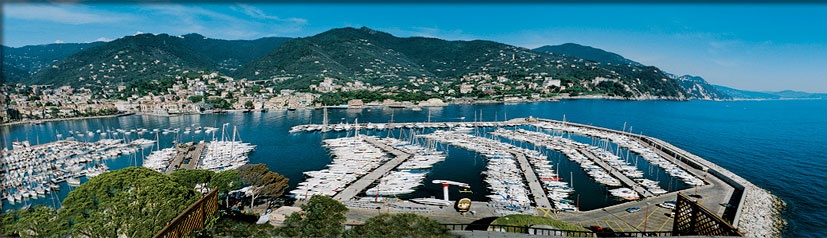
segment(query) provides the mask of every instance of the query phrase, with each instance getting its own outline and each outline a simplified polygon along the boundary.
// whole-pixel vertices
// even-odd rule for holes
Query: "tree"
[[[68,232],[69,224],[67,220],[58,218],[58,212],[50,207],[39,206],[33,209],[20,211],[18,214],[19,218],[14,225],[14,232],[23,237],[60,237],[65,236]]]
[[[0,214],[0,235],[10,236],[10,235],[14,234],[14,225],[16,221],[17,223],[17,218],[15,215],[16,212],[2,211],[2,214]]]
[[[58,215],[66,219],[73,224],[71,228],[72,236],[89,237],[149,237],[162,229],[165,225],[199,198],[199,194],[190,187],[183,186],[164,174],[142,167],[130,167],[123,169],[99,175],[72,191],[63,202],[63,206]]]
[[[347,232],[346,237],[453,237],[447,233],[447,229],[437,222],[426,217],[420,215],[409,213],[394,214],[392,215],[386,213],[369,218],[363,226],[357,227]]]
[[[176,182],[184,186],[189,188],[193,188],[199,184],[205,184],[210,182],[213,175],[215,175],[215,172],[206,170],[193,169],[195,170],[179,170],[174,172],[169,176]],[[211,185],[209,188],[212,189]]]
[[[251,101],[247,101],[244,103],[244,107],[247,109],[251,109],[254,108],[253,102]]]
[[[239,177],[239,174],[237,170],[227,170],[214,174],[210,180],[209,185],[211,187],[217,187],[220,194],[226,194],[233,190],[240,188],[242,183]],[[228,200],[230,196],[226,196],[225,207],[229,204]]]
[[[249,191],[253,194],[251,201],[251,210],[254,205],[255,199],[259,196],[266,196],[277,197],[282,195],[287,188],[289,179],[277,173],[271,171],[263,164],[257,164],[253,165],[249,164],[238,168],[239,177],[243,183],[251,186]]]
[[[343,231],[343,223],[346,221],[345,214],[348,210],[345,206],[330,197],[319,195],[313,195],[306,203],[301,205],[302,212],[297,212],[292,214],[285,219],[284,226],[280,231],[281,235],[293,237],[299,236],[304,237],[338,237]]]

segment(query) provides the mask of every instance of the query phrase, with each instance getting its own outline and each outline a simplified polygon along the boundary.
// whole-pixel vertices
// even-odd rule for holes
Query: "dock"
[[[394,155],[394,158],[375,169],[368,174],[360,178],[335,195],[333,198],[339,201],[347,201],[352,199],[360,192],[364,190],[375,181],[413,156],[412,154],[387,145],[379,142],[370,137],[362,137],[363,140],[381,149]]]
[[[524,153],[518,152],[513,152],[516,156],[517,160],[528,184],[534,200],[537,207],[544,208],[552,208],[551,204],[548,199],[544,189],[535,173],[533,169],[527,160]]]
[[[165,171],[166,174],[170,174],[178,170],[187,169],[195,169],[199,163],[201,158],[202,153],[204,149],[205,145],[204,143],[200,143],[196,144],[187,144],[187,146],[183,148],[176,148],[177,154],[171,163],[170,163]]]
[[[515,118],[515,119],[504,121],[484,121],[466,122],[462,121],[448,122],[399,122],[377,123],[358,123],[348,124],[349,128],[343,128],[343,130],[353,130],[357,128],[360,130],[375,130],[411,128],[415,128],[419,129],[426,128],[434,128],[449,129],[455,127],[511,127],[532,124],[534,119],[520,118]],[[335,124],[305,124],[292,127],[290,131],[292,133],[323,131],[334,131]],[[381,128],[375,127],[377,125],[384,125]]]
[[[590,151],[582,147],[577,149],[577,151],[584,155],[608,172],[614,177],[619,179],[624,185],[632,189],[639,194],[640,194],[647,198],[656,196],[636,183],[618,170],[613,168],[604,162]]]

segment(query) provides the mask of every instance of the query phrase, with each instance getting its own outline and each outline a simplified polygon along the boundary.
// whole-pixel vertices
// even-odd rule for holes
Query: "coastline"
[[[135,115],[137,113],[131,112],[122,113],[110,115],[96,116],[77,117],[63,118],[44,119],[38,120],[33,120],[21,121],[9,122],[0,124],[0,127],[19,125],[34,123],[52,122],[59,121],[82,120],[88,119],[111,118],[125,116]]]

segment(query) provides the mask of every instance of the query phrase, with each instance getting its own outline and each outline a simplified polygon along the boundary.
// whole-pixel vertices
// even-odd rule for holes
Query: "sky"
[[[423,36],[454,40],[489,40],[529,48],[567,43],[579,43],[617,53],[629,59],[679,75],[687,74],[701,76],[711,83],[745,90],[766,91],[793,90],[811,92],[827,92],[827,8],[827,4],[653,4],[365,4],[248,4],[232,3],[210,4],[75,4],[71,3],[47,4],[5,3],[3,7],[3,45],[14,47],[43,44],[107,41],[139,33],[179,35],[197,33],[216,39],[254,39],[273,36],[288,37],[307,37],[335,28],[364,26],[400,37]]]

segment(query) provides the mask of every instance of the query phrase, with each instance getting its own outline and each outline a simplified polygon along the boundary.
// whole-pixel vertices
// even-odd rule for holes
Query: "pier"
[[[412,154],[379,142],[370,137],[360,137],[365,141],[381,149],[394,155],[395,157],[374,170],[367,175],[363,176],[353,183],[349,185],[344,189],[333,197],[335,200],[342,201],[347,201],[352,199],[360,192],[365,190],[371,184],[382,176],[398,166],[403,162],[413,156]]]
[[[196,169],[200,161],[202,153],[206,144],[200,143],[194,144],[191,142],[186,144],[185,143],[186,147],[182,148],[180,147],[176,149],[178,153],[177,154],[171,163],[170,163],[165,171],[166,174],[170,174],[178,170],[187,169]]]
[[[624,185],[632,189],[639,194],[640,194],[647,198],[656,196],[641,186],[640,186],[632,180],[625,175],[610,166],[604,162],[590,151],[581,147],[582,148],[577,148],[577,151],[584,155],[608,172],[614,177],[619,179]]]
[[[348,130],[352,130],[357,128],[361,130],[376,130],[409,128],[415,128],[419,129],[426,128],[437,128],[448,129],[456,127],[510,127],[530,124],[533,122],[524,118],[518,118],[506,121],[487,121],[465,122],[400,122],[378,123],[365,123],[343,124],[312,124],[298,125],[291,128],[290,133],[322,131],[322,132]],[[339,129],[335,129],[340,126],[343,127]]]
[[[540,182],[533,169],[522,152],[513,152],[516,157],[522,171],[529,186],[530,192],[532,193],[536,206],[542,208],[552,208],[551,203],[550,203]]]

